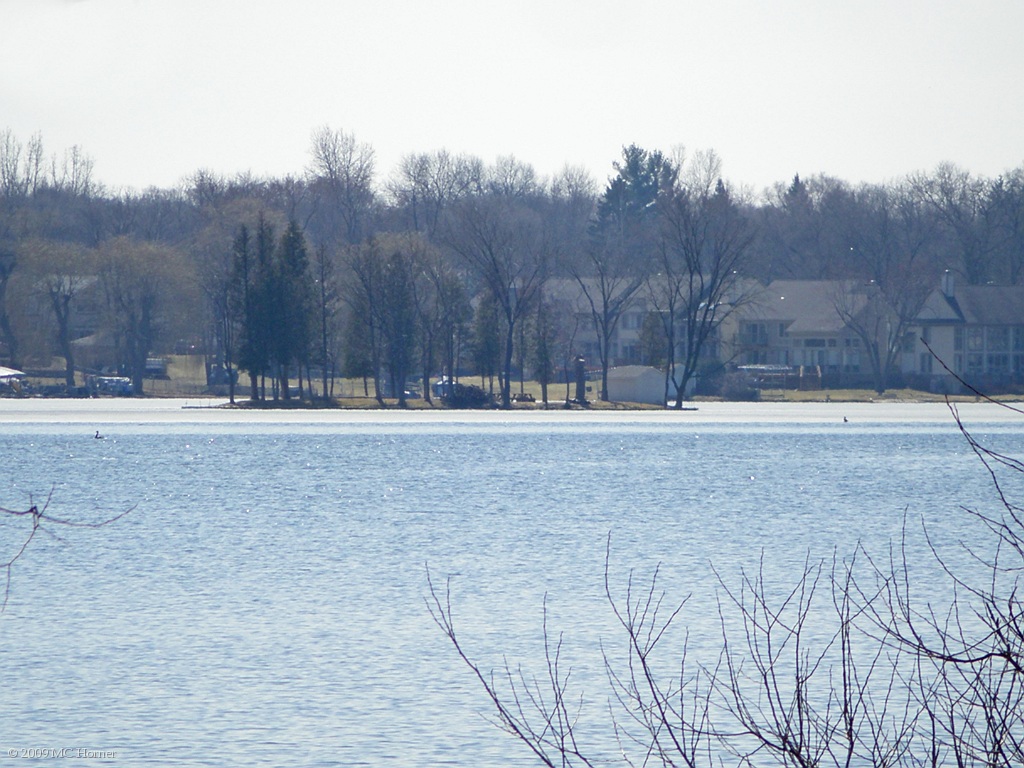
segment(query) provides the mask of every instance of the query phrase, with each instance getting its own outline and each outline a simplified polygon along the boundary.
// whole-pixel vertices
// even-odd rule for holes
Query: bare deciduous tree
[[[1009,282],[1016,285],[1024,281],[1024,165],[1009,172],[995,180],[990,189],[997,231],[998,251],[1000,263],[999,272],[1006,275]]]
[[[104,244],[99,253],[99,276],[106,299],[108,327],[118,346],[124,368],[132,380],[133,393],[142,395],[147,357],[159,340],[179,338],[181,327],[189,325],[189,315],[199,303],[191,293],[196,287],[190,280],[185,260],[180,252],[175,249],[118,237]]]
[[[971,285],[983,284],[996,277],[993,263],[996,251],[997,235],[995,209],[989,192],[990,184],[986,179],[975,176],[951,163],[941,163],[933,175],[916,174],[909,180],[917,194],[926,202],[939,218],[960,261],[959,267]]]
[[[437,234],[444,213],[453,203],[467,195],[480,193],[483,188],[484,170],[483,163],[477,158],[466,155],[454,155],[445,150],[430,153],[409,154],[402,159],[389,186],[390,193],[396,205],[407,216],[409,227],[415,231],[425,232],[433,240]]]
[[[709,659],[692,660],[685,632],[681,639],[676,628],[688,598],[672,604],[658,585],[660,565],[645,584],[629,572],[623,596],[616,596],[609,577],[610,541],[605,560],[605,596],[625,642],[620,647],[602,640],[601,651],[608,677],[611,719],[604,734],[579,725],[593,714],[594,698],[569,692],[571,675],[562,659],[563,638],[543,624],[545,673],[536,677],[505,660],[502,675],[489,672],[474,661],[455,629],[450,591],[440,594],[428,577],[430,614],[484,688],[501,725],[546,765],[624,764],[674,766],[776,765],[797,768],[865,766],[921,768],[947,765],[1010,768],[1024,762],[1024,610],[1019,576],[1024,570],[1024,512],[1007,496],[1005,472],[1018,480],[1024,472],[1024,461],[981,445],[952,411],[970,447],[990,474],[1002,509],[998,513],[966,510],[989,537],[972,536],[965,552],[969,570],[957,566],[929,539],[931,550],[948,581],[946,596],[920,594],[904,536],[884,559],[873,559],[861,546],[847,560],[807,559],[789,586],[768,583],[763,562],[753,574],[741,570],[738,585],[718,569],[720,652]],[[665,674],[665,655],[676,659],[675,670]],[[620,756],[611,758],[608,743],[618,744]]]
[[[864,185],[848,192],[841,210],[833,210],[847,268],[864,282],[840,281],[832,300],[837,312],[849,329],[859,337],[867,356],[876,391],[880,394],[891,385],[899,371],[905,338],[929,294],[937,276],[936,264],[930,259],[934,232],[933,221],[917,194],[906,184],[884,186]]]
[[[41,134],[35,133],[24,146],[8,128],[0,132],[0,197],[13,198],[33,195],[45,181],[44,163],[45,161]]]
[[[1,237],[4,233],[0,232],[0,334],[7,348],[8,356],[12,365],[16,367],[20,366],[19,342],[11,321],[11,313],[9,309],[8,290],[12,277],[18,265],[18,260],[14,242]]]
[[[65,385],[69,390],[75,387],[75,364],[72,331],[73,312],[76,298],[83,288],[95,282],[96,278],[95,254],[77,245],[46,240],[34,240],[25,244],[23,251],[27,265],[27,270],[31,274],[35,291],[43,297],[50,308],[55,325],[57,347],[65,362]]]
[[[676,408],[681,408],[691,381],[707,357],[718,359],[717,350],[710,349],[718,329],[726,319],[749,300],[748,291],[742,279],[742,270],[753,235],[751,225],[721,180],[717,179],[713,186],[707,181],[679,185],[668,194],[661,204],[663,237],[660,257],[663,321],[670,349],[668,375]]]
[[[94,161],[81,147],[75,145],[65,151],[63,156],[59,161],[56,155],[52,158],[50,184],[56,189],[72,196],[90,197],[96,189],[92,177]]]
[[[526,745],[543,765],[553,768],[566,768],[579,765],[593,768],[596,764],[585,752],[577,740],[576,727],[582,702],[569,692],[571,670],[565,670],[561,662],[562,637],[552,638],[547,628],[547,610],[545,601],[543,618],[545,671],[543,677],[530,676],[521,666],[513,668],[507,661],[501,673],[486,671],[472,660],[463,646],[456,631],[450,596],[450,581],[446,583],[443,596],[434,586],[428,570],[427,576],[430,595],[427,606],[435,622],[448,638],[459,657],[470,669],[485,690],[495,708],[498,726]]]
[[[369,217],[375,198],[373,187],[375,168],[375,154],[371,146],[357,141],[354,135],[324,126],[313,133],[311,151],[310,183],[316,196],[315,213],[321,232],[321,238],[348,244],[358,243],[365,237]]]
[[[338,368],[338,359],[337,352],[339,335],[338,318],[340,311],[342,289],[336,255],[324,245],[320,245],[315,250],[313,262],[313,271],[315,295],[314,308],[314,323],[316,327],[317,345],[316,363],[321,367],[322,391],[322,399],[329,400],[331,396],[331,387]]]
[[[534,302],[545,279],[553,245],[551,234],[540,213],[519,201],[496,195],[476,195],[462,200],[453,210],[446,229],[445,242],[473,272],[500,310],[504,321],[504,345],[501,375],[501,398],[503,407],[510,408],[511,398],[510,383],[516,331]]]

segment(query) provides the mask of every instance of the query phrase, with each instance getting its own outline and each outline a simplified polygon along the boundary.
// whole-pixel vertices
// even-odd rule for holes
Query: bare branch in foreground
[[[990,475],[1003,512],[989,513],[963,508],[979,525],[980,536],[963,535],[958,544],[969,559],[953,558],[921,520],[924,551],[938,567],[940,592],[923,579],[931,575],[913,549],[906,509],[900,538],[890,543],[887,560],[857,545],[850,557],[815,560],[809,555],[792,581],[783,576],[783,587],[769,584],[770,563],[763,556],[756,571],[740,571],[737,584],[711,565],[718,580],[720,638],[710,660],[689,661],[689,631],[677,626],[688,597],[673,603],[659,587],[661,563],[642,581],[630,570],[622,588],[612,589],[609,540],[605,557],[605,596],[626,641],[620,646],[599,642],[609,684],[610,730],[596,739],[615,737],[625,765],[697,768],[736,766],[919,768],[954,765],[966,768],[1015,768],[1024,764],[1024,516],[1008,496],[1005,473],[1024,475],[1024,461],[986,446],[972,435],[950,405],[957,426]],[[543,685],[505,662],[504,685],[469,659],[454,630],[449,590],[442,597],[430,583],[431,615],[486,690],[498,713],[499,725],[528,745],[545,766],[593,765],[594,751],[584,757],[576,742],[576,719],[566,705],[568,676],[559,669],[562,636],[550,642],[545,601],[544,639],[548,678]]]
[[[545,766],[567,768],[577,765],[593,768],[595,764],[583,751],[577,742],[576,727],[584,698],[570,700],[568,692],[571,669],[563,672],[561,665],[562,636],[552,646],[547,624],[546,598],[544,606],[543,632],[547,679],[543,682],[526,674],[521,666],[512,667],[506,659],[500,676],[505,679],[505,686],[500,686],[494,671],[485,672],[467,655],[456,632],[451,604],[450,578],[446,581],[443,599],[433,582],[427,568],[429,597],[426,601],[433,620],[449,639],[457,654],[480,682],[495,708],[499,727],[521,740]],[[501,687],[507,687],[507,695],[501,691]]]
[[[41,509],[36,503],[25,510],[12,510],[0,507],[0,516],[9,516],[13,518],[27,518],[29,522],[29,529],[24,539],[16,548],[13,555],[0,565],[5,571],[5,580],[3,601],[0,605],[0,614],[5,611],[9,600],[13,566],[24,556],[29,546],[38,533],[46,534],[59,541],[64,541],[50,528],[58,526],[69,528],[100,528],[118,521],[134,510],[134,506],[115,516],[94,522],[84,522],[61,518],[48,514],[48,510],[53,496],[52,489]]]

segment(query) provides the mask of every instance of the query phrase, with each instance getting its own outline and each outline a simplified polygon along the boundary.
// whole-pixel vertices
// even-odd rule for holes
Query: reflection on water
[[[135,512],[113,526],[39,537],[14,569],[10,605],[0,620],[0,747],[62,746],[117,751],[124,765],[427,765],[486,766],[530,764],[524,751],[479,716],[488,703],[442,640],[424,605],[426,565],[442,583],[450,575],[457,621],[471,651],[488,665],[500,665],[503,652],[536,668],[544,595],[551,625],[564,631],[575,677],[601,710],[607,694],[597,641],[619,642],[602,592],[605,545],[611,534],[613,580],[662,562],[664,585],[671,595],[693,595],[685,615],[695,649],[714,650],[718,633],[712,560],[727,578],[764,560],[768,578],[784,586],[808,558],[845,554],[859,542],[878,552],[901,530],[904,515],[927,522],[940,545],[962,538],[967,522],[957,505],[992,499],[986,476],[950,421],[796,421],[765,423],[628,419],[587,421],[486,419],[457,422],[359,419],[335,423],[168,422],[136,418],[106,423],[102,442],[80,423],[12,421],[0,435],[0,501],[11,508],[51,494],[54,514],[90,521],[135,505]],[[1005,421],[983,425],[983,437],[1020,456],[1024,427]],[[4,556],[19,540],[9,521],[0,531]],[[916,521],[910,546],[925,561]]]

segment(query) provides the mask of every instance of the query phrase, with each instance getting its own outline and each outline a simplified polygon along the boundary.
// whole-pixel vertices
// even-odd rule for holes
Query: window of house
[[[825,347],[826,345],[825,339],[805,339],[804,344],[805,347],[813,347],[811,348]]]
[[[778,334],[781,339],[787,336],[786,324],[780,322],[778,330]]]
[[[752,345],[767,345],[767,328],[766,324],[760,323],[748,323],[744,325],[743,334],[746,343]]]
[[[1015,354],[1013,357],[1013,375],[1018,378],[1024,377],[1024,354]]]
[[[924,326],[921,330],[921,337],[924,342],[930,344],[931,342],[931,326]]]
[[[982,374],[984,371],[984,355],[980,353],[969,353],[966,357],[966,374]]]
[[[922,352],[919,356],[919,372],[923,374],[932,374],[932,364],[933,358],[931,354],[927,352]]]
[[[1001,352],[1008,351],[1010,344],[1010,329],[1007,327],[988,327],[986,331],[987,350],[991,352]]]
[[[1017,327],[1013,329],[1013,350],[1017,352],[1024,352],[1024,327]]]
[[[1006,375],[1009,371],[1009,355],[1005,354],[990,354],[987,355],[988,373],[996,375]]]
[[[831,339],[828,339],[828,347],[831,348],[835,348],[837,345],[837,339],[833,338],[829,338]]]
[[[962,351],[964,347],[964,332],[962,327],[959,326],[954,328],[954,349],[957,351]]]
[[[984,350],[984,335],[983,328],[979,327],[972,327],[967,329],[967,350],[970,352],[979,352]]]

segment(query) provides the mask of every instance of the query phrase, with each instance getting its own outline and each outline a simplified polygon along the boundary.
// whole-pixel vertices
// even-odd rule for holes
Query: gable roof
[[[608,282],[610,297],[615,299],[631,288],[635,291],[629,297],[628,306],[641,311],[650,311],[666,304],[665,295],[671,287],[659,273],[642,280],[637,277],[617,277]],[[599,279],[593,277],[575,278],[556,277],[545,280],[544,287],[545,297],[550,300],[567,302],[587,311],[589,307],[583,291],[583,285],[595,300],[600,300],[601,292]],[[750,297],[764,288],[757,280],[738,276],[729,281],[716,297],[719,304],[734,306],[746,304]]]
[[[988,325],[995,326],[1024,325],[1024,286],[981,285],[956,287],[951,298],[938,289],[930,294],[918,316],[919,322],[934,323],[962,323],[972,325]]]
[[[819,333],[838,333],[845,328],[846,324],[836,307],[839,300],[846,302],[855,315],[867,305],[867,296],[865,291],[855,291],[856,283],[852,281],[812,280],[775,280],[767,286],[752,300],[747,316],[753,319],[787,323],[787,332],[796,334]]]
[[[985,325],[1024,325],[1024,286],[965,286],[956,290],[954,296],[966,323]]]
[[[625,366],[616,366],[608,369],[608,377],[609,381],[615,380],[624,381],[634,381],[646,379],[653,377],[656,381],[660,382],[664,380],[665,373],[658,369],[650,366],[634,365],[627,365]]]

